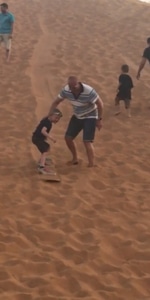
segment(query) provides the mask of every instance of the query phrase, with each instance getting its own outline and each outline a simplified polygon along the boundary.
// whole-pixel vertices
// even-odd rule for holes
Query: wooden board
[[[57,175],[59,174],[55,175],[51,175],[39,174],[40,178],[40,180],[42,180],[48,182],[60,182],[61,180],[59,176]]]
[[[41,180],[43,180],[49,182],[59,182],[61,181],[60,176],[59,176],[55,167],[55,165],[52,159],[51,158],[47,158],[46,161],[46,167],[49,168],[51,169],[49,170],[53,173],[51,174],[39,174]]]

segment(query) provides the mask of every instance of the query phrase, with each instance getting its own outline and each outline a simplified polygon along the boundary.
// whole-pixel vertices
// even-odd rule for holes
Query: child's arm
[[[57,141],[51,137],[47,131],[47,128],[45,127],[43,127],[41,131],[42,134],[47,138],[51,140],[55,143]]]
[[[117,92],[118,92],[121,85],[121,83],[119,83],[117,88]]]
[[[118,79],[119,83],[117,88],[117,92],[118,92],[121,85],[122,85],[122,81],[121,78],[122,80],[121,74]]]
[[[48,138],[54,142],[52,143],[56,143],[56,141],[53,137],[49,135],[49,137]]]
[[[134,86],[131,76],[130,78],[130,83],[131,89],[135,87]]]

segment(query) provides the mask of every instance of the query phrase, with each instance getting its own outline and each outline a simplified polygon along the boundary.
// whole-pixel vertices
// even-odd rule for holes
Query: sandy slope
[[[1,86],[0,99],[1,110],[0,177],[0,193],[1,197],[0,208],[0,300],[27,300],[76,299],[82,298],[94,300],[145,300],[150,298],[150,226],[149,209],[150,176],[149,157],[150,152],[149,133],[150,124],[149,117],[150,112],[149,91],[149,66],[147,65],[140,81],[136,81],[135,76],[145,40],[149,34],[149,6],[140,2],[116,0],[84,0],[80,1],[70,0],[17,1],[9,0],[10,7],[16,16],[16,26],[11,64],[6,66],[3,62],[3,56],[0,57],[1,68],[0,77]],[[83,81],[93,86],[100,94],[105,104],[104,125],[102,132],[96,134],[95,148],[98,167],[92,170],[86,168],[86,159],[81,136],[77,137],[77,144],[82,164],[76,167],[66,167],[66,161],[71,157],[65,146],[63,136],[72,110],[66,101],[62,106],[64,117],[54,128],[53,134],[57,139],[57,144],[52,147],[52,153],[62,180],[61,184],[49,184],[41,182],[37,174],[35,161],[38,156],[36,149],[31,144],[31,133],[40,118],[47,113],[51,101],[57,94],[69,74],[76,74]],[[128,120],[124,111],[117,119],[113,115],[113,104],[120,67],[124,63],[128,63],[135,83],[132,114],[132,119]]]

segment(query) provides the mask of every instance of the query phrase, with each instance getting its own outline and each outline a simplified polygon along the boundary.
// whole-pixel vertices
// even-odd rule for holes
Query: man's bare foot
[[[67,162],[67,165],[76,165],[80,162],[76,159],[74,160],[75,159],[72,160]]]
[[[5,62],[7,63],[5,64],[9,64],[10,60],[8,57]]]
[[[95,164],[91,164],[89,163],[87,167],[89,168],[96,167],[98,166]]]
[[[122,111],[116,111],[114,115],[119,115],[121,112]]]
[[[131,114],[128,114],[128,118],[131,118]]]

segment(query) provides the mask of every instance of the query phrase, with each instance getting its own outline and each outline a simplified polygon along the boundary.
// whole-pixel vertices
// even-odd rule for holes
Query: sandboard
[[[53,161],[50,157],[47,157],[46,160],[46,165],[51,167],[55,167],[55,165]]]
[[[46,167],[49,168],[50,168],[51,173],[49,174],[39,174],[41,180],[43,180],[49,182],[59,182],[61,181],[60,176],[59,176],[55,167],[55,165],[52,159],[48,157],[46,160]]]

